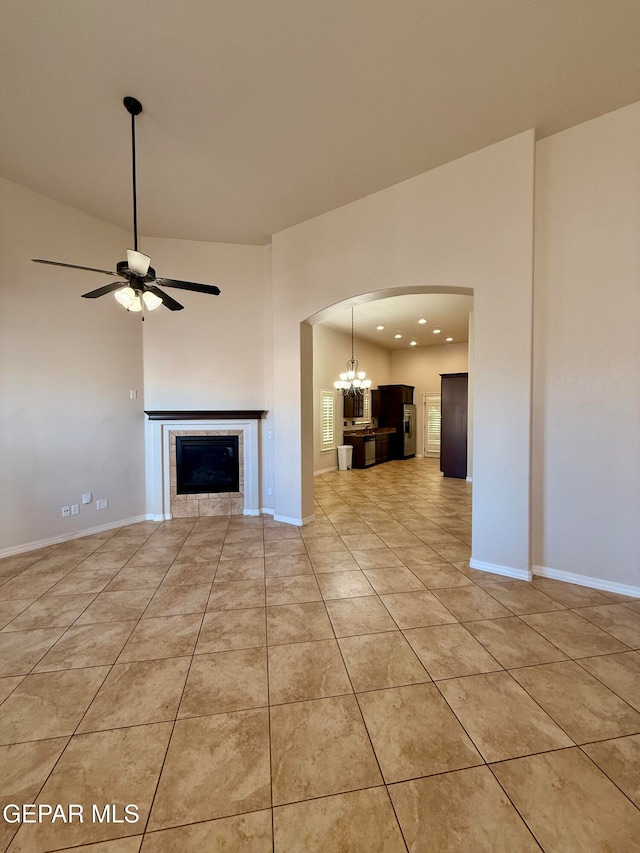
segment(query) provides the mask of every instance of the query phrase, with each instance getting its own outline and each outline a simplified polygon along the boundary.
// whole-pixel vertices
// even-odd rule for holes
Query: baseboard
[[[571,583],[578,585],[592,588],[625,596],[631,596],[640,598],[640,587],[605,580],[547,567],[534,565],[533,570],[534,575]]]
[[[145,516],[145,520],[157,522],[161,522],[167,520],[171,520],[173,516],[169,513],[165,514],[148,514]]]
[[[471,483],[472,483],[472,477],[468,476],[466,478],[466,482]]]
[[[275,515],[275,511],[274,508],[270,508],[262,507],[260,509],[260,514],[268,515],[273,516]]]
[[[512,577],[515,579],[530,581],[533,573],[526,569],[521,569],[489,563],[473,559],[469,561],[470,567],[476,569],[503,576]]]
[[[261,510],[259,509],[250,509],[244,508],[242,514],[245,516],[256,517],[261,515]]]
[[[333,466],[321,469],[314,471],[314,476],[317,476],[326,473],[333,472],[338,470],[338,465]]]
[[[65,534],[36,541],[17,546],[14,546],[0,550],[0,558],[2,558],[42,548],[51,545],[58,544],[98,533],[149,520],[149,516],[145,514],[127,519],[108,523],[72,533],[73,534]]]
[[[309,516],[304,518],[296,518],[283,516],[274,514],[274,520],[277,521],[297,526],[304,526],[314,521],[315,519],[315,513]]]

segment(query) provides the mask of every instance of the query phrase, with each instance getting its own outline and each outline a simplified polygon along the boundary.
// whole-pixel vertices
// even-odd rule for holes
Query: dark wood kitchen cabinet
[[[375,439],[376,443],[376,464],[388,461],[389,457],[389,434],[377,434]]]
[[[380,417],[380,401],[381,395],[379,390],[371,390],[371,412],[372,418],[377,419]]]
[[[371,430],[367,429],[343,435],[343,444],[353,446],[352,466],[354,469],[365,468],[388,461],[390,457],[390,440],[394,438],[392,430]]]
[[[344,396],[343,416],[348,419],[361,418],[364,416],[364,396],[360,394],[354,395],[348,394]]]
[[[391,459],[401,459],[405,457],[404,441],[405,415],[405,404],[413,404],[414,387],[402,384],[393,385],[381,385],[378,389],[380,396],[380,409],[378,419],[379,426],[393,429],[394,433],[389,442],[388,452]]]
[[[467,473],[467,433],[468,411],[468,373],[457,373],[455,374],[441,374],[441,436],[440,467],[444,477],[466,479]]]
[[[401,384],[396,384],[392,385],[381,385],[378,389],[381,394],[381,407],[385,412],[396,410],[404,404],[413,404],[414,386],[410,386]]]

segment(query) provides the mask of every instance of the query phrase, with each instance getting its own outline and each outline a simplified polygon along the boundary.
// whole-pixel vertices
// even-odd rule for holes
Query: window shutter
[[[440,395],[429,395],[426,401],[427,444],[426,451],[429,452],[440,453],[441,424],[441,399]]]
[[[335,416],[334,409],[334,392],[322,390],[321,393],[321,451],[330,450],[335,449],[335,435],[334,420]]]
[[[370,389],[365,389],[363,397],[363,420],[371,422],[371,394]]]

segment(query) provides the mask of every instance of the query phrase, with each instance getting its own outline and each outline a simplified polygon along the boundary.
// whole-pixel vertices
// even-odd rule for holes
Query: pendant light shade
[[[150,311],[154,310],[162,304],[162,300],[155,294],[149,291],[145,291],[142,296],[146,309]]]
[[[114,297],[124,308],[130,309],[135,299],[136,295],[134,289],[127,286],[115,292]]]

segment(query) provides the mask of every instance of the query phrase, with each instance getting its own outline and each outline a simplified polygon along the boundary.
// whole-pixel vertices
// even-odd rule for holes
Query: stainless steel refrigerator
[[[402,428],[403,436],[403,458],[408,458],[416,455],[416,404],[403,404]]]

